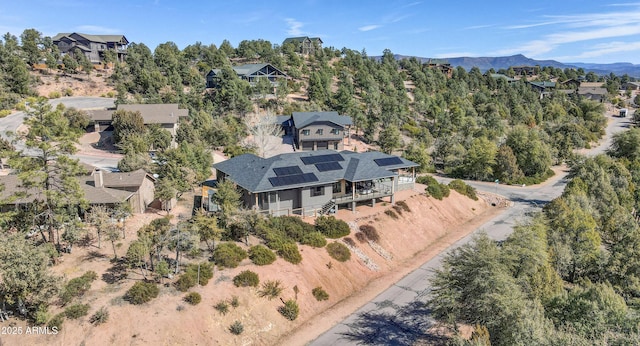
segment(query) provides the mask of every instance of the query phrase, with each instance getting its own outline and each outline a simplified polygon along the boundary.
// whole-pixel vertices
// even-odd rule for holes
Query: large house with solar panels
[[[358,203],[367,203],[373,206],[377,200],[388,198],[390,203],[395,203],[395,193],[400,190],[413,189],[415,181],[415,168],[418,164],[403,158],[375,151],[361,152],[321,150],[310,152],[300,152],[283,154],[268,158],[262,158],[252,154],[244,154],[219,163],[214,164],[218,181],[231,180],[242,190],[242,199],[245,207],[252,208],[274,215],[289,215],[294,214],[308,216],[323,214],[333,211],[342,206],[350,207],[354,211]]]

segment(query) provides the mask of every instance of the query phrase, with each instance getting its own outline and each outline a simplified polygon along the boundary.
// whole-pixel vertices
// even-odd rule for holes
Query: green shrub
[[[229,305],[226,300],[221,300],[223,301],[220,301],[214,305],[214,308],[223,315],[227,315],[225,314],[228,313],[229,309]]]
[[[272,263],[276,260],[276,256],[273,251],[264,246],[260,245],[256,245],[249,249],[249,257],[254,264],[262,266],[263,265],[267,265]]]
[[[193,275],[190,273],[184,273],[178,278],[174,284],[175,288],[179,291],[181,292],[185,292],[196,285],[197,281],[197,277]]]
[[[174,284],[177,289],[182,292],[186,292],[189,288],[193,287],[198,284],[204,287],[213,276],[213,265],[208,262],[204,262],[199,264],[189,264],[186,269],[185,273],[180,276],[178,280]]]
[[[90,307],[88,304],[76,304],[70,306],[65,309],[64,313],[67,318],[72,319],[77,319],[83,316],[87,315],[88,311]]]
[[[344,243],[348,245],[348,246],[355,247],[356,245],[355,241],[351,238],[350,237],[346,237],[342,239]]]
[[[48,307],[46,304],[43,304],[39,305],[37,310],[35,314],[34,323],[36,325],[44,325],[49,319],[50,315],[48,311]]]
[[[249,287],[247,286],[257,287],[259,283],[259,278],[257,273],[247,270],[245,270],[240,273],[233,278],[233,282],[235,286],[240,287]]]
[[[332,242],[326,246],[326,248],[330,256],[336,260],[342,262],[344,262],[350,259],[351,254],[349,249],[343,244],[336,242]]]
[[[95,325],[101,324],[107,322],[109,317],[109,313],[106,307],[101,307],[99,310],[94,313],[90,319],[90,323],[94,324]]]
[[[125,299],[131,303],[137,305],[145,303],[157,297],[159,293],[159,289],[157,285],[153,283],[141,282],[137,282],[125,293]]]
[[[62,93],[64,97],[65,96],[73,96],[73,90],[71,88],[68,88],[64,89]]]
[[[277,297],[281,294],[284,289],[281,284],[280,280],[270,280],[263,283],[261,288],[258,292],[258,296],[265,297],[269,300]]]
[[[247,252],[235,244],[230,242],[226,242],[219,245],[215,248],[213,256],[215,262],[219,267],[224,268],[234,268],[238,266],[241,261],[247,257]]]
[[[456,179],[451,181],[448,185],[449,187],[457,192],[470,198],[473,200],[478,200],[478,197],[477,197],[475,188],[465,183],[461,180],[460,179]]]
[[[12,113],[11,110],[6,110],[7,109],[3,110],[0,110],[0,118],[3,118],[11,114]]]
[[[302,257],[298,249],[297,244],[293,243],[284,243],[278,251],[278,255],[288,262],[293,264],[297,264],[302,261]]]
[[[296,242],[302,242],[304,236],[309,233],[314,231],[314,226],[302,220],[301,218],[292,216],[281,216],[279,217],[274,217],[269,219],[269,228],[278,232],[285,236],[287,238]]]
[[[56,328],[59,332],[62,328],[62,326],[64,322],[65,317],[65,313],[60,313],[56,315],[47,323],[47,326],[51,329]]]
[[[378,242],[380,239],[379,235],[375,227],[371,225],[367,224],[365,225],[361,225],[359,228],[360,232],[369,240],[373,242]]]
[[[58,91],[53,91],[49,93],[48,96],[49,99],[54,99],[59,98],[61,97],[61,93]]]
[[[325,237],[322,233],[315,231],[305,234],[301,242],[302,244],[311,246],[315,248],[321,248],[325,246],[326,246],[327,242]]]
[[[297,302],[292,299],[288,299],[284,304],[284,305],[279,307],[278,311],[286,318],[291,321],[295,320],[298,316],[299,312],[299,308]]]
[[[97,279],[97,274],[93,271],[87,271],[86,273],[79,277],[72,279],[65,285],[61,291],[60,296],[62,304],[65,305],[72,301],[74,298],[83,296],[90,288],[93,281]]]
[[[337,219],[333,216],[321,216],[316,219],[315,226],[317,231],[330,238],[339,238],[347,235],[351,232],[347,223],[341,220]]]
[[[449,187],[446,185],[437,183],[433,185],[429,185],[426,190],[429,195],[439,200],[443,200],[443,198],[448,197],[450,193]]]
[[[429,175],[423,175],[425,176],[420,176],[416,178],[416,181],[417,183],[429,186],[430,185],[434,185],[439,184],[435,178],[433,176]]]
[[[232,334],[237,335],[239,335],[243,333],[244,329],[243,324],[239,321],[236,320],[229,328],[229,330]]]
[[[319,286],[312,289],[312,293],[314,297],[315,297],[317,301],[322,301],[330,299],[328,293],[321,287]]]
[[[192,305],[196,305],[200,303],[202,299],[201,295],[199,293],[195,292],[190,292],[183,298],[185,302],[186,302]]]

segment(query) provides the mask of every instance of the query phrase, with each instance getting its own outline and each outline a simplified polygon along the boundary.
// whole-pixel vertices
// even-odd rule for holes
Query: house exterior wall
[[[330,122],[318,122],[309,125],[303,128],[295,128],[296,145],[298,149],[309,150],[318,150],[319,144],[321,146],[328,145],[324,148],[332,149],[336,149],[333,144],[338,143],[338,147],[337,150],[342,150],[342,139],[344,136],[344,127],[335,124]],[[304,146],[303,142],[314,142],[311,148],[308,144]],[[331,133],[332,130],[338,130],[338,133]],[[303,134],[308,130],[309,134],[307,135]],[[326,144],[318,142],[328,142]],[[319,133],[321,129],[322,134]]]
[[[313,196],[313,191],[317,188],[315,187],[306,187],[301,189],[301,207],[306,208],[320,208],[327,203],[333,198],[332,185],[326,185],[317,187],[321,191],[322,191],[321,195],[317,196]]]

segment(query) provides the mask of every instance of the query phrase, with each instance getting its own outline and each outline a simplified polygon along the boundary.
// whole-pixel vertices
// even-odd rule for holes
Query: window
[[[341,182],[335,182],[333,185],[333,189],[332,189],[334,194],[337,193],[341,193],[342,191],[342,189]]]
[[[311,197],[323,196],[324,194],[324,187],[322,186],[318,186],[316,187],[312,187],[311,190]]]
[[[302,133],[302,134],[306,136],[310,135],[310,130],[306,129],[307,130],[303,130]]]
[[[331,132],[331,134],[339,135],[340,134],[340,130],[338,129],[332,129]]]
[[[316,132],[316,134],[321,135],[323,135],[323,129],[318,129]]]

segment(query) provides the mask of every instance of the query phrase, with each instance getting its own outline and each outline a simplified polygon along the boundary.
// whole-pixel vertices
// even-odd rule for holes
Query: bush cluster
[[[460,179],[456,179],[451,181],[448,185],[449,187],[457,192],[470,198],[473,200],[478,200],[478,197],[477,197],[475,188],[465,183],[461,180]]]
[[[395,203],[397,204],[395,205],[399,206],[403,210],[407,212],[411,212],[411,210],[405,201],[399,201]]]
[[[427,185],[427,186],[432,185],[439,184],[435,178],[433,176],[429,175],[425,175],[423,176],[419,176],[416,178],[416,182],[420,184]]]
[[[65,318],[65,313],[63,312],[54,316],[46,325],[50,328],[56,327],[58,331],[60,331],[64,322]]]
[[[185,292],[198,284],[203,286],[207,284],[209,280],[213,277],[213,265],[208,262],[204,262],[199,264],[189,264],[186,269],[185,273],[181,275],[178,279],[174,284],[174,285],[178,291]]]
[[[303,237],[301,244],[311,246],[315,248],[320,248],[324,247],[327,243],[325,236],[321,233],[316,231],[305,234]]]
[[[267,265],[272,263],[276,260],[276,256],[273,251],[264,246],[260,245],[256,245],[249,249],[249,257],[254,264],[262,266],[263,265]]]
[[[293,264],[297,264],[302,261],[302,257],[299,251],[298,247],[296,243],[284,243],[277,252],[280,257],[289,262]]]
[[[238,266],[241,261],[247,257],[247,252],[235,244],[230,242],[226,242],[219,245],[215,248],[213,256],[215,262],[219,267],[224,268],[234,268]]]
[[[336,260],[342,262],[344,262],[350,259],[351,255],[350,250],[343,244],[336,242],[332,242],[327,245],[326,248],[330,256]]]
[[[337,219],[333,216],[321,216],[316,219],[315,224],[316,230],[324,235],[329,238],[339,238],[347,235],[350,233],[350,229],[347,223],[342,220]]]
[[[137,282],[125,293],[125,299],[131,303],[137,305],[145,303],[157,297],[159,293],[159,288],[155,283],[143,282]]]
[[[384,213],[392,218],[392,219],[397,220],[399,218],[397,214],[395,213],[393,209],[388,209],[384,211]]]
[[[322,301],[330,299],[328,293],[321,287],[319,286],[312,289],[312,293],[316,300],[318,301]]]
[[[76,304],[70,306],[65,309],[64,313],[67,318],[72,319],[77,319],[83,316],[87,315],[88,311],[90,307],[88,304]]]
[[[437,183],[439,184],[435,185],[429,185],[426,190],[429,195],[439,200],[443,200],[443,198],[445,198],[449,196],[450,192],[449,187],[446,185]]]
[[[257,273],[247,270],[240,273],[233,278],[233,282],[236,287],[247,287],[249,286],[253,287],[257,287],[259,283],[259,277]]]
[[[88,271],[79,277],[69,280],[62,290],[60,296],[62,304],[65,305],[72,301],[75,297],[80,297],[86,293],[90,288],[93,281],[97,279],[97,274],[93,271]]]
[[[229,304],[226,300],[222,300],[220,301],[214,305],[214,308],[223,315],[227,315],[225,314],[228,313],[229,309]]]
[[[367,224],[366,224],[364,225],[359,226],[359,229],[366,238],[367,239],[373,242],[377,242],[381,239],[375,227],[371,225]]]
[[[202,299],[201,295],[197,292],[190,292],[183,298],[185,302],[186,302],[192,305],[196,305],[200,303]]]

